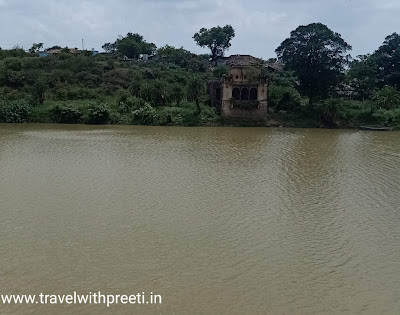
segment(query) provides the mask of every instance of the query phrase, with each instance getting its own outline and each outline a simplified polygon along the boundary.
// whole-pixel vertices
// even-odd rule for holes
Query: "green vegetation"
[[[207,107],[208,101],[206,93],[206,82],[212,78],[212,72],[208,71],[208,57],[194,55],[184,49],[166,46],[159,49],[158,54],[166,56],[165,60],[158,62],[146,62],[135,60],[125,61],[120,57],[127,54],[125,49],[129,50],[130,57],[155,48],[145,42],[142,37],[128,34],[125,38],[117,40],[114,53],[92,56],[87,54],[73,55],[66,51],[60,54],[40,58],[34,53],[27,53],[20,49],[0,50],[0,122],[48,122],[72,124],[78,123],[95,124],[131,124],[154,125],[218,125],[220,120],[216,109]],[[140,41],[143,47],[136,51],[136,40]],[[34,51],[38,45],[34,44]]]
[[[330,89],[340,83],[344,74],[345,66],[348,64],[349,56],[345,53],[352,48],[341,38],[340,34],[335,33],[326,26],[320,23],[316,23],[306,26],[301,26],[292,32],[290,38],[286,39],[276,50],[279,59],[285,64],[287,69],[293,71],[299,80],[299,88],[301,92],[309,98],[310,104],[317,97],[328,97]]]
[[[147,42],[141,35],[131,33],[103,46],[106,53],[94,56],[89,51],[74,55],[69,49],[55,46],[51,49],[62,49],[60,54],[39,58],[38,52],[43,49],[43,43],[34,43],[28,53],[19,47],[9,50],[0,50],[0,122],[13,123],[36,122],[75,124],[116,124],[194,126],[214,126],[224,124],[217,109],[209,106],[210,102],[206,87],[208,82],[229,75],[229,69],[225,66],[215,67],[213,61],[224,55],[236,33],[231,25],[202,30],[193,37],[200,46],[209,48],[212,55],[196,55],[184,49],[167,45],[157,49],[155,44]],[[362,124],[378,124],[400,128],[400,36],[395,33],[387,37],[382,45],[374,53],[360,56],[352,60],[348,54],[351,48],[339,35],[323,24],[315,23],[297,28],[276,50],[278,59],[271,58],[268,63],[280,62],[285,65],[282,71],[262,70],[262,74],[269,78],[269,112],[266,125],[305,127],[358,127]],[[241,102],[238,106],[243,109],[254,109],[254,102]],[[149,61],[138,60],[143,53],[151,56]],[[236,122],[245,125],[249,122]]]
[[[193,37],[197,44],[202,47],[208,47],[211,52],[211,56],[212,60],[215,60],[219,57],[223,56],[225,51],[231,47],[231,41],[235,36],[235,31],[231,25],[227,25],[223,27],[218,26],[210,29],[203,28],[197,33]]]
[[[271,84],[269,94],[269,102],[273,124],[281,124],[289,126],[310,127],[358,127],[362,124],[379,124],[400,129],[400,95],[398,90],[400,86],[400,36],[395,33],[387,37],[381,47],[372,54],[361,56],[354,60],[347,53],[352,47],[341,38],[340,34],[334,32],[324,25],[319,23],[315,23],[305,26],[301,26],[292,32],[290,37],[284,41],[276,50],[279,60],[285,64],[285,71],[271,77]]]

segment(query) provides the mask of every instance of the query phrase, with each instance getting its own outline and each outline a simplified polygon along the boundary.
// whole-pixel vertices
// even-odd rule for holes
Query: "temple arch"
[[[238,100],[240,100],[240,97],[241,93],[239,88],[235,87],[232,92],[232,95],[233,99]]]
[[[246,88],[242,88],[241,93],[241,100],[249,100],[249,90]]]
[[[257,88],[253,87],[252,89],[251,87],[250,94],[250,100],[253,101],[257,100],[258,98],[258,92]]]

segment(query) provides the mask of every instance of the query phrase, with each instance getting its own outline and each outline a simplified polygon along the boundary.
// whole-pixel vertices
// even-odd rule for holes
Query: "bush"
[[[154,123],[156,121],[157,117],[157,112],[150,104],[146,103],[138,109],[134,111],[133,110],[132,116],[133,114],[133,121],[131,121],[135,124],[146,125],[150,125]]]
[[[126,69],[120,69],[122,68],[118,69],[117,69],[106,72],[103,76],[104,83],[107,85],[108,84],[112,86],[116,89],[121,88],[127,89],[130,85],[132,80],[132,74],[130,70]]]
[[[277,86],[271,85],[269,89],[269,103],[271,107],[274,107],[276,111],[284,110],[285,111],[294,111],[298,109],[301,105],[301,101],[302,101],[301,97],[299,93],[296,89],[292,87],[282,86]]]
[[[221,123],[221,119],[217,112],[217,109],[214,107],[210,107],[206,106],[208,107],[203,107],[200,116],[200,124],[205,126],[212,125],[216,125]]]
[[[23,123],[28,121],[31,111],[31,107],[29,103],[24,100],[19,100],[17,101],[13,101],[9,102],[3,101],[0,102],[0,122],[11,123]]]
[[[378,91],[374,94],[373,99],[377,104],[379,107],[384,109],[391,110],[389,109],[400,107],[400,94],[395,87],[387,86]]]
[[[74,124],[79,123],[83,115],[83,114],[82,110],[73,106],[64,104],[65,105],[57,105],[52,109],[51,114],[53,118],[53,121],[59,123]]]
[[[208,121],[207,124],[214,118],[215,108],[203,107],[200,116],[197,112],[196,105],[192,102],[183,102],[181,107],[164,107],[159,109],[159,112],[157,124],[162,125],[168,125],[191,126],[198,126],[204,124],[202,123]]]
[[[33,86],[32,89],[32,95],[36,103],[43,104],[43,103],[45,99],[45,94],[48,88],[48,83],[46,77],[42,76],[40,76],[36,81]]]
[[[387,126],[400,126],[400,109],[387,110],[383,109],[379,109],[372,114],[372,116],[376,121],[378,123]]]
[[[221,78],[225,75],[229,75],[229,67],[225,65],[224,65],[216,67],[213,71],[213,76],[216,78]]]
[[[104,103],[102,104],[93,104],[89,105],[87,119],[87,123],[92,124],[107,124],[110,120],[110,110],[108,104]]]
[[[321,120],[323,124],[329,127],[336,127],[338,124],[337,120],[339,115],[340,110],[341,100],[332,98],[328,99],[321,102],[320,107],[321,116]]]
[[[159,111],[158,116],[157,124],[165,126],[166,125],[171,125],[178,126],[183,125],[183,117],[182,112],[183,114],[184,109],[177,107],[166,107]]]
[[[118,112],[122,114],[129,114],[138,109],[145,104],[144,100],[136,97],[130,97],[126,98],[119,98],[117,105]]]
[[[97,97],[98,93],[94,89],[90,89],[81,87],[75,87],[68,89],[66,92],[66,98],[69,100],[88,99],[94,99]]]

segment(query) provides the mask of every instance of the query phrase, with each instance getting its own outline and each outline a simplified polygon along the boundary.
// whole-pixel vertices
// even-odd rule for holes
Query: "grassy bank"
[[[301,96],[296,88],[296,79],[289,72],[266,73],[271,83],[269,90],[269,113],[265,122],[257,123],[241,120],[229,121],[222,119],[217,108],[211,107],[206,87],[210,80],[221,78],[227,71],[225,67],[212,68],[206,57],[188,54],[175,60],[171,58],[161,62],[124,61],[114,55],[104,55],[92,56],[64,54],[42,58],[17,50],[3,51],[0,61],[0,122],[13,123],[35,122],[40,123],[101,124],[181,126],[210,126],[233,125],[250,126],[254,125],[319,128],[357,128],[361,125],[368,124],[392,126],[400,130],[400,104],[396,103],[398,99],[394,97],[392,103],[388,103],[386,93],[398,93],[394,91],[384,91],[381,98],[377,97],[371,100],[363,101],[344,98],[331,98],[316,100],[311,105],[309,100]]]

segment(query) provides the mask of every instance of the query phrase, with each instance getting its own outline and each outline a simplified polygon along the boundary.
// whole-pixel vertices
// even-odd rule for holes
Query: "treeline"
[[[286,79],[275,80],[271,88],[270,95],[272,108],[293,120],[300,119],[300,123],[311,124],[312,122],[321,123],[325,126],[335,127],[339,126],[356,127],[363,123],[395,126],[400,127],[400,95],[398,89],[400,85],[400,36],[396,33],[387,37],[382,45],[372,54],[360,56],[354,59],[349,54],[352,48],[339,34],[334,32],[320,22],[305,26],[301,26],[295,30],[291,34],[276,50],[278,59],[285,64]]]
[[[24,51],[18,48],[10,50],[0,50],[0,122],[46,122],[69,123],[110,124],[183,125],[219,125],[219,117],[216,109],[207,106],[206,82],[211,78],[209,56],[197,56],[181,48],[166,46],[157,50],[164,58],[158,62],[145,62],[136,60],[141,50],[134,50],[137,56],[129,54],[132,60],[123,60],[126,54],[119,51],[93,56],[87,53],[76,55],[70,54],[66,48],[59,54],[40,58],[34,53]]]
[[[94,56],[89,51],[71,55],[69,48],[63,48],[60,54],[39,58],[38,51],[43,49],[43,43],[35,44],[26,52],[18,47],[10,50],[0,50],[0,122],[47,122],[70,123],[170,125],[218,125],[223,123],[216,108],[211,108],[207,90],[207,83],[228,73],[227,67],[215,67],[215,61],[225,53],[235,35],[232,25],[207,29],[203,28],[192,37],[198,45],[209,49],[210,54],[196,55],[182,48],[176,48],[168,45],[158,49],[154,43],[147,42],[141,35],[130,33],[102,46],[106,53]],[[296,28],[276,50],[277,58],[268,61],[284,64],[283,70],[272,72],[265,69],[264,74],[270,78],[268,124],[309,127],[357,127],[361,124],[376,124],[400,127],[400,36],[396,33],[389,36],[375,52],[352,59],[349,53],[352,47],[337,33],[319,22]],[[150,56],[150,61],[138,60],[144,54]]]

